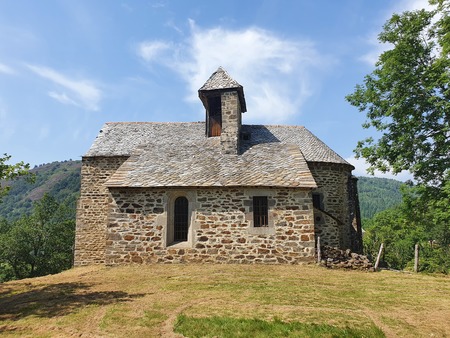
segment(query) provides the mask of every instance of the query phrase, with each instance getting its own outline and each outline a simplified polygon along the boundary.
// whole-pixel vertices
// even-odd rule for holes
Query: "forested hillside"
[[[31,184],[23,178],[13,182],[12,181],[10,193],[3,198],[3,202],[0,205],[0,218],[3,217],[9,220],[13,220],[19,218],[23,215],[29,215],[32,210],[33,202],[42,198],[44,193],[48,193],[61,203],[63,202],[75,208],[80,186],[80,175],[81,161],[70,161],[56,162],[40,165],[31,170],[36,175],[35,182]],[[358,186],[362,219],[369,219],[379,212],[398,205],[401,201],[400,187],[402,183],[396,180],[370,177],[359,177]]]
[[[23,177],[11,183],[10,193],[4,197],[0,205],[0,282],[8,280],[48,274],[66,269],[72,265],[76,203],[80,186],[80,161],[65,161],[41,165],[31,170],[35,177],[35,183],[30,183]],[[436,203],[426,204],[420,198],[420,187],[403,188],[404,197],[400,191],[401,182],[395,180],[360,176],[358,184],[361,213],[365,230],[364,247],[365,253],[372,257],[377,253],[381,243],[385,244],[385,263],[390,267],[397,269],[404,269],[411,265],[414,253],[413,249],[416,242],[421,244],[421,271],[448,273],[448,245],[450,238],[448,223],[448,198],[450,191],[438,198]],[[26,239],[44,238],[37,252],[35,246]],[[418,211],[411,215],[410,210]],[[53,235],[44,237],[44,233]],[[431,248],[429,243],[434,243]]]
[[[80,175],[81,161],[70,161],[56,162],[50,163],[37,166],[30,171],[35,175],[35,183],[29,183],[26,179],[21,178],[11,183],[11,189],[8,195],[4,196],[0,205],[0,216],[9,220],[17,219],[25,215],[30,215],[34,202],[39,200],[47,193],[54,197],[58,202],[66,204],[73,207],[73,218],[75,218],[75,208],[80,186]]]
[[[370,177],[358,177],[358,185],[359,199],[362,219],[371,219],[376,214],[382,211],[396,206],[400,204],[402,200],[400,189],[402,182],[391,179]]]

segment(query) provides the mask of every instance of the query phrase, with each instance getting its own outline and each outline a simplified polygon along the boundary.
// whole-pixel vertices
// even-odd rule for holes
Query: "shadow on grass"
[[[41,287],[37,286],[26,286],[30,289],[20,293],[15,293],[11,290],[2,290],[0,293],[0,321],[5,320],[18,320],[30,316],[48,318],[65,315],[72,312],[76,309],[88,305],[106,305],[110,304],[130,301],[135,298],[143,297],[146,294],[131,294],[121,291],[90,291],[91,284],[76,282],[71,283],[63,283]]]

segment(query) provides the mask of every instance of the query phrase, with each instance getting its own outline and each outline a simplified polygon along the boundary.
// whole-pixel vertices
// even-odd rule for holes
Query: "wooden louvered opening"
[[[216,96],[208,98],[208,136],[210,137],[217,136],[221,136],[222,122],[221,100],[221,96]]]
[[[174,242],[178,242],[187,241],[188,237],[188,226],[189,228],[188,219],[188,201],[186,197],[179,197],[175,200],[174,207]]]
[[[257,196],[253,197],[253,209],[254,227],[263,227],[268,226],[268,198],[265,196]]]

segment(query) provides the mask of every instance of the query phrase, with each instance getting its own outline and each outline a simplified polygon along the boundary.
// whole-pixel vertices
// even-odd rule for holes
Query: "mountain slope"
[[[376,213],[394,207],[400,203],[402,199],[400,188],[403,183],[392,179],[369,177],[358,177],[358,190],[361,213],[361,217],[363,220],[372,218]]]
[[[0,204],[0,216],[12,220],[20,217],[31,212],[32,205],[33,201],[40,199],[46,192],[51,194],[60,202],[65,201],[69,203],[75,208],[80,186],[80,175],[81,161],[64,161],[40,165],[31,170],[36,176],[36,181],[32,184],[23,179],[20,179],[11,183],[11,189],[9,195],[5,196]],[[390,179],[367,177],[358,177],[358,187],[362,219],[367,219],[373,217],[376,213],[395,206],[400,203],[401,199],[400,188],[402,182]]]
[[[80,175],[81,161],[64,161],[62,162],[54,162],[37,166],[30,171],[35,174],[35,182],[31,184],[22,178],[10,183],[11,188],[9,194],[5,196],[0,204],[0,216],[10,220],[20,218],[21,216],[30,214],[33,202],[42,198],[45,193],[49,193],[56,198],[58,202],[66,202],[75,209],[77,197],[78,197],[80,184]],[[73,215],[75,218],[75,211]]]

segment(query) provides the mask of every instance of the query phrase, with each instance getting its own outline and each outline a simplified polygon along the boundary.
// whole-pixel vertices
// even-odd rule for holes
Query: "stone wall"
[[[86,157],[82,159],[80,196],[78,201],[77,210],[74,264],[75,266],[92,264],[98,264],[105,263],[106,227],[110,195],[108,189],[103,185],[106,181],[118,168],[126,159],[126,157]]]
[[[224,153],[229,154],[237,154],[239,149],[239,145],[241,124],[241,111],[238,93],[237,91],[227,91],[221,93],[221,100],[222,122],[222,129],[220,139],[221,145]]]
[[[350,228],[352,223],[350,205],[352,205],[349,200],[349,181],[351,178],[351,167],[347,165],[316,162],[307,163],[319,188],[313,191],[320,194],[322,198],[322,205],[324,212],[314,209],[314,215],[316,222],[316,230],[315,235],[321,237],[321,245],[326,245],[338,248],[346,249],[351,247],[351,239]]]
[[[205,262],[250,263],[296,263],[314,260],[316,236],[321,236],[321,244],[346,249],[354,246],[355,201],[351,201],[356,187],[351,180],[351,167],[346,165],[319,163],[308,164],[319,187],[313,191],[322,195],[323,212],[312,207],[312,194],[310,190],[279,188],[209,188],[195,189],[107,188],[103,185],[127,157],[97,158],[83,158],[81,191],[78,203],[75,248],[75,265],[136,263]],[[189,202],[190,228],[187,242],[170,243],[170,227],[173,222],[173,202],[179,196],[185,196]],[[268,196],[269,208],[269,227],[253,227],[252,196]]]
[[[311,190],[266,188],[242,189],[225,188],[195,189],[129,189],[111,188],[110,216],[107,229],[106,263],[110,265],[128,263],[216,262],[221,263],[297,263],[314,261],[315,244]],[[173,202],[178,196],[185,196],[189,202],[190,223],[188,241],[179,243],[169,243],[167,228],[172,226],[171,217]],[[253,227],[252,196],[268,196],[269,210],[269,227]]]
[[[350,248],[352,252],[361,254],[363,252],[362,229],[359,199],[357,184],[358,179],[353,175],[349,181],[349,185],[348,189],[349,193],[349,205],[351,224],[350,230],[351,242],[351,246]]]

